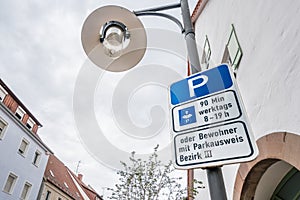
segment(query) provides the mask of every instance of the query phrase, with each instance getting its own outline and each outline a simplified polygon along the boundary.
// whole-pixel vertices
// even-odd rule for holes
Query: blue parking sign
[[[222,64],[222,65],[193,75],[188,77],[187,78],[174,83],[170,86],[170,90],[171,104],[175,105],[197,98],[213,93],[224,90],[231,87],[233,84],[230,74],[229,68],[227,64]]]
[[[258,149],[248,121],[246,112],[233,74],[230,67],[225,63],[216,67],[190,76],[184,79],[174,83],[170,87],[170,91],[172,126],[173,140],[172,144],[175,168],[182,169],[204,168],[249,161],[255,159],[258,155]]]

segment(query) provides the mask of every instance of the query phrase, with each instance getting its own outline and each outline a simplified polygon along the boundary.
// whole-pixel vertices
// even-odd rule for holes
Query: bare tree
[[[180,184],[181,177],[175,177],[170,174],[176,169],[174,169],[171,161],[167,164],[164,165],[158,158],[157,152],[158,146],[154,148],[154,152],[150,155],[148,160],[144,161],[140,159],[135,159],[135,152],[132,152],[129,165],[123,162],[121,162],[124,168],[124,169],[117,172],[120,177],[120,183],[115,185],[114,189],[110,188],[111,193],[110,199],[125,200],[159,200],[163,199],[174,200],[179,200],[186,199],[186,188]],[[195,181],[200,185],[202,185],[197,188],[203,188],[201,181]],[[194,189],[193,193],[195,196],[198,191]]]

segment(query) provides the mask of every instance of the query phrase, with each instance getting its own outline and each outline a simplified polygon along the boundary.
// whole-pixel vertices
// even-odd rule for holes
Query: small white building
[[[228,199],[262,200],[271,199],[300,199],[300,193],[300,113],[300,88],[300,26],[299,22],[300,16],[300,1],[292,0],[282,1],[260,0],[246,1],[224,0],[220,1],[206,0],[200,0],[193,13],[192,19],[194,23],[197,43],[201,48],[199,52],[203,68],[209,68],[224,62],[230,63],[235,71],[237,80],[249,118],[260,152],[259,156],[253,161],[246,163],[224,166],[223,173]],[[208,186],[205,170],[197,169],[194,177],[203,180]],[[207,188],[200,192],[198,199],[209,199],[209,192]]]
[[[24,200],[37,198],[48,159],[51,150],[43,143],[37,134],[37,129],[42,126],[38,121],[22,103],[0,78],[0,160],[0,199],[11,200],[21,199]]]

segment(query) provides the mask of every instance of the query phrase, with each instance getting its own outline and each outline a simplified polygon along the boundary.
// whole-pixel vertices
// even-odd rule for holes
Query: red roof
[[[52,154],[49,157],[48,163],[45,171],[44,176],[46,180],[54,185],[59,189],[69,196],[76,200],[82,200],[83,198],[80,193],[72,179],[72,178],[66,166],[56,157]]]
[[[81,174],[81,178],[80,178],[74,174],[74,173],[70,171],[70,172],[74,178],[83,190],[87,196],[88,196],[90,200],[96,200],[98,198],[99,200],[103,200],[102,199],[98,193],[97,195],[97,193],[92,187],[88,186],[84,183],[83,183],[82,179],[82,175]]]
[[[35,117],[27,108],[22,102],[10,89],[4,82],[0,77],[0,84],[6,91],[7,92],[8,92],[18,104],[19,105],[23,108],[21,109],[25,109],[24,110],[35,122],[38,126],[42,127],[42,125]]]

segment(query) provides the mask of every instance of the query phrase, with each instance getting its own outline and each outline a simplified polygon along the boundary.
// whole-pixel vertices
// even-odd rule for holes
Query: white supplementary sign
[[[175,106],[172,111],[173,119],[182,119],[180,120],[174,120],[173,128],[175,132],[180,132],[186,130],[192,129],[196,127],[201,127],[214,124],[220,122],[227,121],[239,118],[241,115],[241,109],[239,105],[235,91],[229,90],[228,91],[219,93],[200,99],[195,100],[191,102],[179,106]],[[191,107],[195,108],[195,113],[194,123],[189,123],[192,117],[192,114],[183,115],[182,118],[180,115],[182,111],[186,111],[187,108],[191,108]],[[182,124],[186,124],[183,127]],[[183,107],[186,109],[182,109]]]
[[[216,166],[253,160],[258,154],[257,146],[250,128],[242,101],[232,73],[228,65],[224,64],[209,70],[204,71],[172,84],[170,88],[171,106],[173,141],[173,150],[175,167],[181,169],[187,169],[199,167],[207,167]]]

